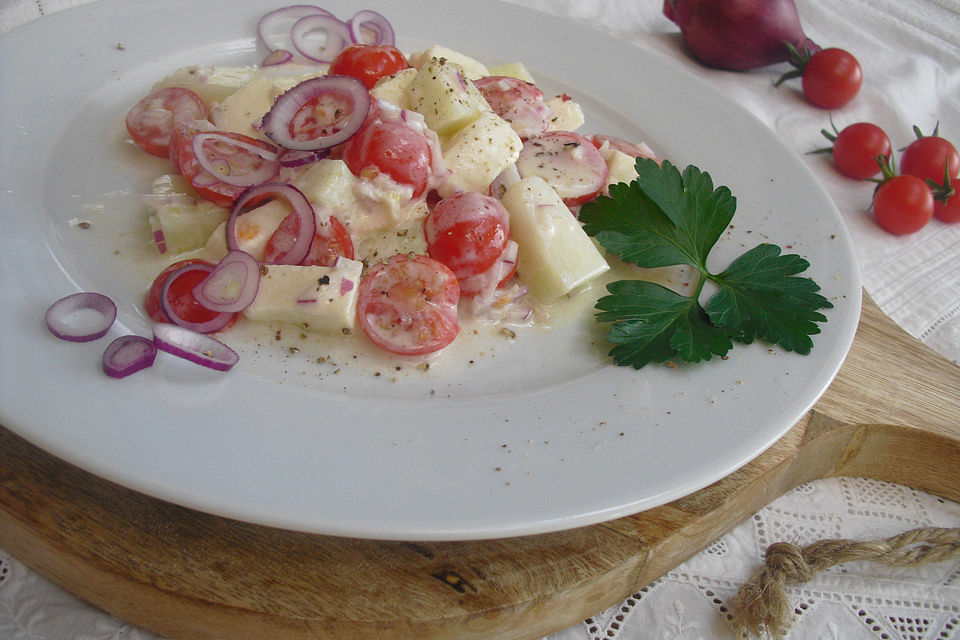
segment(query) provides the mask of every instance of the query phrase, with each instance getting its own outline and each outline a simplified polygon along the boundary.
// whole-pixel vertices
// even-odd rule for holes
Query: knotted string
[[[893,566],[914,566],[960,558],[960,528],[943,528],[927,527],[912,530],[886,539],[860,542],[851,540],[822,540],[803,547],[783,542],[770,545],[766,551],[766,562],[747,583],[742,586],[733,600],[736,627],[740,635],[759,636],[765,633],[775,638],[783,638],[789,629],[792,618],[793,608],[785,592],[786,585],[809,582],[818,572],[840,563],[855,561],[871,561]]]

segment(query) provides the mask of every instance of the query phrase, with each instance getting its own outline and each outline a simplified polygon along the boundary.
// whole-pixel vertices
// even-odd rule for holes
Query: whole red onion
[[[785,42],[791,43],[799,50],[806,44],[812,50],[819,48],[807,39],[803,32],[794,0],[664,0],[663,13],[679,26],[686,44],[695,57],[705,64],[722,69],[743,71],[789,60],[789,52]]]

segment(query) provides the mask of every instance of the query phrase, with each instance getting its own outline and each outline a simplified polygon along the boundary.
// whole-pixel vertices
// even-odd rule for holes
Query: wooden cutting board
[[[188,510],[119,487],[62,462],[0,427],[0,545],[42,574],[82,598],[130,622],[175,639],[382,639],[537,638],[566,627],[618,602],[687,559],[783,493],[806,480],[835,476],[865,476],[912,486],[960,501],[960,370],[903,332],[866,298],[856,341],[836,380],[815,407],[778,443],[740,470],[697,493],[649,511],[607,523],[559,533],[509,539],[448,543],[405,543],[333,538],[251,525]]]

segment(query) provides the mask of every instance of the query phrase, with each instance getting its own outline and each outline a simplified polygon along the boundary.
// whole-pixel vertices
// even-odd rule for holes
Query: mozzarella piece
[[[553,115],[548,123],[546,131],[575,131],[584,124],[585,120],[584,114],[580,105],[571,99],[565,99],[561,96],[556,96],[545,101],[552,111]]]
[[[438,134],[441,139],[450,137],[458,131],[475,120],[484,111],[490,110],[490,106],[482,94],[468,77],[460,66],[444,57],[431,59],[423,64],[411,83],[409,89],[409,102],[411,109],[423,116],[427,126]]]
[[[462,68],[468,79],[473,80],[487,76],[492,75],[484,64],[470,57],[440,45],[433,45],[427,49],[413,54],[407,59],[413,68],[420,69],[433,58],[445,58]]]
[[[483,111],[476,120],[459,131],[443,147],[444,166],[451,172],[437,189],[441,197],[447,197],[461,191],[478,191],[486,194],[491,183],[502,171],[516,162],[523,143],[509,123],[492,111]]]
[[[512,236],[519,246],[517,270],[521,278],[541,301],[549,303],[571,292],[609,269],[608,263],[554,190],[539,176],[530,176],[507,188],[501,200],[510,214],[510,228]]]
[[[256,299],[242,312],[249,320],[295,324],[305,329],[320,332],[349,332],[355,329],[358,286],[363,266],[361,262],[340,257],[334,267],[287,265],[265,265]]]

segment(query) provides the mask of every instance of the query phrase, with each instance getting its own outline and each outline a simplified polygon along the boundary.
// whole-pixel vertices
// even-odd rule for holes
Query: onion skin
[[[789,60],[789,50],[785,43],[793,44],[797,49],[802,49],[805,43],[811,46],[803,32],[798,12],[793,0],[664,0],[663,13],[679,26],[684,40],[691,53],[703,64],[724,70],[745,71]]]

